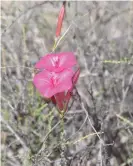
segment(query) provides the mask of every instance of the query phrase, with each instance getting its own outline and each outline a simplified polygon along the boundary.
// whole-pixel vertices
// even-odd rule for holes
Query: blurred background
[[[93,1],[73,1],[66,2],[66,11],[61,35],[65,34],[55,51],[56,52],[70,51],[75,53],[81,69],[80,77],[73,93],[73,96],[69,104],[69,108],[64,117],[64,137],[61,141],[61,121],[59,113],[50,101],[46,101],[39,94],[33,85],[32,80],[34,73],[34,64],[43,56],[50,52],[53,46],[58,15],[63,2],[51,1],[2,1],[1,6],[1,79],[2,77],[1,88],[1,162],[2,166],[57,166],[64,165],[71,166],[133,166],[133,1],[103,1],[99,2]]]

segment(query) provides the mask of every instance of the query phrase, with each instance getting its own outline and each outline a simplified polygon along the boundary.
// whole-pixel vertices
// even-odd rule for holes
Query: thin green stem
[[[61,123],[61,131],[60,135],[61,147],[61,166],[66,166],[67,165],[65,155],[65,142],[64,129],[64,112],[62,112],[60,113]]]

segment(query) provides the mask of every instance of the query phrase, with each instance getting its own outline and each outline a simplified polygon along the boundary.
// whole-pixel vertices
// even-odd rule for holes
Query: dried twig
[[[16,138],[21,144],[26,151],[30,151],[29,147],[27,146],[25,142],[15,131],[4,119],[1,115],[1,120],[5,125],[8,129]]]

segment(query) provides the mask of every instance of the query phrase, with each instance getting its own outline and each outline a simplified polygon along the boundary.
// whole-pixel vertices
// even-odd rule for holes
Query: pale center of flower
[[[52,58],[51,61],[53,66],[57,68],[59,67],[59,61],[60,63],[59,58],[60,57],[56,56]]]
[[[52,87],[53,87],[57,86],[59,79],[56,75],[54,75],[51,77],[51,81]]]

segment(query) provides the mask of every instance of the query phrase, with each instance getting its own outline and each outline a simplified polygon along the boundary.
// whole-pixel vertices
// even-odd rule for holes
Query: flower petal
[[[63,70],[71,67],[75,65],[76,64],[77,64],[76,58],[75,57],[73,53],[69,52],[63,52],[61,53],[56,53],[48,54],[40,59],[40,61],[36,63],[35,68],[40,69],[45,69],[49,71],[57,72],[61,72]],[[56,65],[56,63],[58,60],[58,65]]]
[[[51,93],[50,82],[51,74],[49,72],[45,71],[41,72],[35,75],[33,81],[34,84],[36,88],[37,88],[41,95],[42,95],[47,98],[51,97]]]
[[[64,53],[59,53],[58,55],[60,59],[60,67],[67,68],[69,68],[77,64],[77,61],[75,55],[71,52],[62,52]]]
[[[70,69],[66,69],[68,70],[62,70],[64,71],[58,74],[59,79],[58,84],[56,88],[58,92],[61,92],[71,89],[72,85],[72,83],[73,71]]]
[[[50,71],[54,69],[54,66],[53,66],[51,58],[53,58],[55,54],[48,54],[44,56],[39,60],[40,61],[36,63],[35,68],[40,69],[45,69]]]

